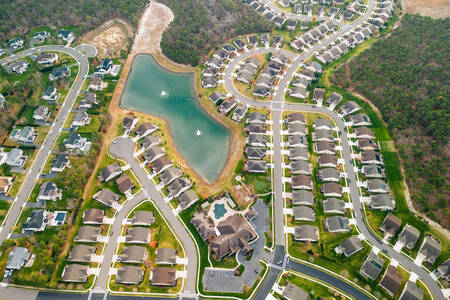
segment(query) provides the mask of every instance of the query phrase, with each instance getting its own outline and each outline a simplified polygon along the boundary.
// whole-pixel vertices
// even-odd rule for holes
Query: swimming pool
[[[216,203],[215,205],[214,203],[214,210],[213,210],[215,218],[218,219],[222,218],[225,214],[227,211],[226,207],[225,209],[225,204],[220,203]]]

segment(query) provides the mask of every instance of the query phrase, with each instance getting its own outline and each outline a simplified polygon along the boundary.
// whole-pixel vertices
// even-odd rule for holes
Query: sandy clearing
[[[450,0],[402,0],[402,4],[406,12],[412,14],[419,14],[423,16],[429,16],[433,18],[443,18],[450,17]]]

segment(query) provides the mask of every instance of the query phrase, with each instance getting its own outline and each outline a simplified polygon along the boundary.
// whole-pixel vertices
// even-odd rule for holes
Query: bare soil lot
[[[414,14],[418,14],[424,16],[429,16],[433,18],[443,18],[450,17],[450,0],[402,0],[403,7],[407,13]]]

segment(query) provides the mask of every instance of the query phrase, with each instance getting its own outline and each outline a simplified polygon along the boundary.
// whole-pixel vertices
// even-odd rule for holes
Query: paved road
[[[83,54],[72,48],[55,45],[48,45],[25,50],[12,56],[0,60],[0,64],[10,63],[15,60],[22,58],[39,51],[56,51],[65,53],[71,56],[78,62],[79,72],[64,102],[60,108],[60,111],[48,134],[37,155],[32,166],[29,171],[19,191],[15,201],[13,203],[2,225],[0,232],[0,244],[7,239],[21,212],[22,208],[34,186],[35,181],[46,162],[50,152],[67,118],[76,99],[89,70],[89,64],[86,58]]]
[[[98,290],[105,291],[108,283],[108,279],[109,271],[112,266],[113,262],[113,257],[115,253],[118,238],[119,238],[123,221],[124,221],[131,210],[142,201],[146,199],[146,198],[143,192],[141,192],[131,198],[127,201],[114,217],[114,221],[110,228],[112,233],[109,238],[108,242],[107,242],[105,251],[103,254],[103,259],[98,277],[95,285],[93,290],[100,291]]]
[[[115,143],[110,144],[110,153],[115,156],[126,161],[129,164],[142,185],[144,192],[148,194],[149,198],[155,202],[162,214],[166,219],[183,244],[185,249],[185,254],[188,259],[187,270],[187,274],[189,274],[185,280],[184,294],[196,294],[196,285],[198,264],[196,247],[193,240],[182,223],[172,211],[152,182],[149,180],[148,175],[140,166],[138,161],[133,156],[135,147],[135,143],[128,137],[120,137],[115,140]]]

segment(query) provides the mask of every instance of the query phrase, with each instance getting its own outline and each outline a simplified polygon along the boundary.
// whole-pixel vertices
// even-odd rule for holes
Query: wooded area
[[[78,31],[84,31],[90,28],[98,26],[107,20],[116,17],[124,18],[130,22],[136,27],[143,12],[148,0],[79,0],[75,1],[71,0],[42,0],[38,1],[30,0],[10,0],[8,1],[1,1],[0,20],[0,38],[5,38],[15,34],[19,34],[25,33],[33,27],[46,25],[51,26],[82,25]]]
[[[412,199],[421,211],[427,213],[430,217],[449,229],[449,213],[450,195],[449,172],[450,154],[448,150],[448,140],[450,133],[450,100],[449,96],[450,78],[449,70],[450,44],[450,19],[433,19],[416,15],[405,15],[400,24],[389,36],[377,42],[369,49],[336,71],[332,80],[337,84],[345,88],[349,88],[365,96],[377,106],[396,141],[406,174],[406,178]]]
[[[173,11],[175,18],[163,34],[161,44],[162,52],[169,58],[177,63],[188,64],[195,66],[201,62],[206,54],[215,46],[222,43],[227,40],[239,35],[257,32],[270,31],[272,28],[272,24],[260,16],[252,9],[241,1],[236,0],[160,0],[160,2],[165,4]]]

